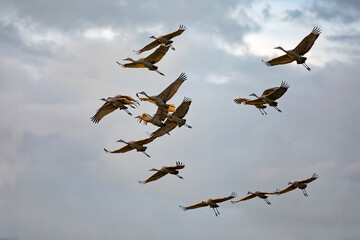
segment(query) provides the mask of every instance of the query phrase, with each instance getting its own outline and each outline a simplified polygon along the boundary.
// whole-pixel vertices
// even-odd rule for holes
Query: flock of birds
[[[104,148],[104,151],[108,153],[124,153],[133,150],[144,153],[147,157],[151,157],[146,152],[147,147],[145,145],[166,134],[175,128],[185,126],[192,129],[186,122],[184,118],[190,107],[192,101],[189,97],[184,97],[183,102],[176,108],[174,104],[166,103],[171,99],[181,86],[187,79],[186,73],[181,73],[179,77],[161,92],[157,95],[149,96],[144,90],[135,94],[140,101],[146,101],[156,105],[158,110],[152,115],[145,113],[136,117],[139,123],[147,124],[150,123],[159,128],[156,131],[152,132],[148,138],[135,141],[125,141],[121,139],[117,141],[126,145],[116,150],[110,151]],[[153,48],[158,47],[155,51],[146,57],[135,60],[131,58],[122,59],[130,63],[116,63],[125,68],[146,68],[151,71],[154,71],[164,76],[155,64],[161,60],[170,48],[174,50],[172,38],[180,35],[187,29],[181,24],[178,30],[168,34],[159,37],[151,36],[154,40],[141,49],[133,52],[140,54]],[[298,64],[302,64],[308,71],[312,70],[305,63],[307,58],[303,56],[309,51],[321,32],[320,28],[314,27],[310,34],[305,37],[293,50],[285,50],[280,46],[275,48],[283,51],[285,54],[268,61],[261,60],[268,66],[272,66],[290,63],[294,61]],[[265,109],[268,105],[280,112],[277,100],[286,93],[289,86],[286,82],[282,82],[280,86],[271,88],[265,90],[259,98],[255,93],[249,94],[256,99],[238,98],[233,100],[237,104],[253,105],[260,111],[262,115],[266,115]],[[135,108],[140,105],[139,101],[127,95],[115,95],[117,96],[99,99],[105,102],[90,119],[94,123],[99,123],[102,118],[114,111],[118,109],[123,110],[132,117],[132,113],[128,109],[128,107]],[[311,177],[304,180],[289,182],[288,187],[271,192],[258,191],[254,192],[249,191],[248,195],[236,201],[231,201],[231,203],[236,203],[258,197],[264,200],[267,204],[271,205],[267,195],[281,195],[297,188],[302,190],[305,197],[309,196],[305,190],[308,184],[319,177],[315,172]],[[138,183],[145,184],[157,180],[168,174],[174,175],[183,180],[178,171],[182,169],[186,166],[180,162],[176,162],[176,166],[164,166],[158,170],[154,168],[149,170],[157,172],[147,179]],[[213,209],[216,216],[220,214],[218,208],[218,203],[230,200],[236,197],[236,193],[232,192],[229,196],[221,198],[211,198],[196,204],[185,207],[180,206],[184,211],[208,206]]]

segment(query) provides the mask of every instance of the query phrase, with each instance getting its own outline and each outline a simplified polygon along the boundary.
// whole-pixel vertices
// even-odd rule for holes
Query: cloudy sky
[[[360,2],[355,0],[273,1],[143,1],[118,0],[82,1],[2,0],[0,4],[0,106],[2,114],[0,121],[0,239],[35,240],[92,239],[200,239],[239,238],[293,240],[307,239],[354,240],[359,238],[360,156],[360,141],[359,112],[355,99],[360,88],[359,75],[360,45]],[[144,126],[122,111],[113,112],[96,125],[89,120],[102,103],[100,98],[123,94],[135,97],[135,93],[143,90],[152,95],[157,94],[183,72],[189,77],[170,102],[179,105],[185,96],[194,100],[186,117],[193,129],[179,128],[149,144],[147,152],[151,158],[134,151],[123,154],[106,154],[102,148],[113,150],[124,145],[115,141],[121,138],[127,141],[142,139],[157,128],[150,125]],[[149,36],[165,34],[176,30],[181,23],[188,29],[174,40],[175,51],[170,50],[157,65],[165,77],[145,69],[122,69],[115,62],[128,57],[138,58],[133,52],[150,42]],[[221,203],[219,210],[221,214],[217,219],[211,209],[203,208],[184,212],[177,206],[194,204],[206,199],[227,196],[234,190],[240,198],[246,196],[248,191],[270,191],[286,187],[288,182],[310,177],[316,171],[320,178],[308,186],[306,199],[298,189],[281,196],[269,196],[270,206],[258,198],[233,205],[229,202]],[[322,33],[307,56],[311,73],[296,63],[268,68],[260,61],[278,56],[281,52],[273,48],[280,45],[286,49],[292,49],[315,26],[320,26]],[[279,101],[280,113],[269,106],[265,117],[255,107],[234,104],[233,99],[255,93],[260,95],[264,89],[280,85],[285,80],[291,87]],[[144,180],[152,174],[149,169],[174,164],[178,160],[187,166],[180,172],[184,179],[168,176],[147,185],[140,185],[137,180]],[[130,110],[135,116],[145,112],[152,114],[157,110],[153,104],[143,102],[139,108]]]

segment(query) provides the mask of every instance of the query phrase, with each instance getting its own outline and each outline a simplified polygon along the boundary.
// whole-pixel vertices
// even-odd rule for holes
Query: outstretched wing
[[[167,111],[162,108],[158,107],[157,111],[153,117],[155,119],[160,120],[158,121],[163,121],[165,120],[167,115]]]
[[[163,135],[168,133],[172,130],[177,126],[177,124],[171,121],[167,120],[166,119],[165,124],[166,126],[160,128],[156,130],[156,131],[151,134],[151,136],[156,137],[158,137],[163,136]]]
[[[186,207],[180,206],[184,211],[198,208],[207,206],[208,205],[204,202],[202,202],[189,206]]]
[[[176,166],[171,166],[165,167],[170,170],[182,169],[186,166],[184,164],[180,162],[176,162]]]
[[[132,102],[138,102],[136,100],[131,97],[127,95],[117,95],[113,98],[117,99],[115,98],[124,98]]]
[[[143,145],[147,144],[153,141],[156,137],[152,137],[144,139],[136,141],[134,142],[141,145]]]
[[[145,58],[144,59],[144,60],[153,64],[154,64],[160,61],[167,52],[169,48],[169,46],[164,46],[162,45],[158,48],[151,54]]]
[[[181,118],[183,118],[187,113],[191,104],[191,99],[187,97],[186,98],[185,96],[183,101],[175,111],[173,114],[175,116]]]
[[[237,202],[248,200],[253,198],[257,196],[254,194],[250,194],[245,197],[236,201],[231,201],[231,203],[239,203]]]
[[[144,68],[144,65],[136,62],[126,63],[122,64],[118,62],[117,62],[118,64],[125,68]]]
[[[304,180],[298,181],[296,182],[303,183],[309,183],[317,179],[318,177],[318,176],[315,172],[312,177]]]
[[[156,38],[155,40],[148,44],[144,47],[141,49],[137,51],[134,51],[138,54],[142,54],[141,53],[152,49],[159,45],[160,43]]]
[[[245,98],[236,98],[238,99],[234,99],[234,101],[236,104],[240,104],[243,103],[247,105],[259,105],[267,103],[262,99],[256,99],[252,100]]]
[[[118,108],[111,103],[110,102],[106,102],[98,109],[95,115],[90,118],[93,123],[98,123],[103,117],[117,109]]]
[[[162,36],[159,38],[163,37],[164,38],[171,39],[182,34],[186,29],[187,28],[183,25],[180,25],[178,30],[168,34]]]
[[[104,151],[110,153],[123,153],[133,150],[134,148],[129,145],[127,145],[119,149],[112,151],[108,151],[108,150],[104,148]]]
[[[288,55],[286,54],[281,56],[280,56],[272,59],[268,61],[264,61],[262,60],[265,64],[265,65],[269,67],[270,66],[278,65],[282,64],[286,64],[291,62],[295,60],[294,59]]]
[[[279,87],[268,89],[263,92],[262,96],[266,96],[268,98],[272,100],[276,100],[280,98],[287,90],[290,86],[284,81],[283,80],[280,87]]]
[[[304,38],[293,50],[294,51],[300,55],[304,55],[309,51],[320,34],[321,33],[321,29],[318,27],[314,27],[311,33]]]
[[[278,190],[274,193],[277,194],[283,194],[287,192],[291,191],[297,188],[295,185],[291,184],[289,186],[282,190]]]
[[[235,198],[237,194],[234,192],[232,192],[230,196],[225,197],[221,198],[212,199],[213,202],[218,203],[226,201],[234,198],[234,196]]]
[[[177,91],[181,85],[187,78],[186,74],[185,73],[181,73],[179,77],[165,89],[160,93],[157,97],[161,98],[164,102],[166,102],[173,97],[173,96]]]
[[[150,182],[157,180],[166,175],[167,173],[162,171],[158,171],[155,173],[143,182],[144,184]]]

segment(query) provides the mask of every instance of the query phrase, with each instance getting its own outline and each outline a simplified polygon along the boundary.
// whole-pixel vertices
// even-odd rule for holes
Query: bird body
[[[252,105],[256,107],[260,111],[262,115],[267,115],[266,111],[264,109],[267,107],[263,104],[267,104],[266,103],[264,100],[258,99],[251,100],[246,98],[236,98],[238,99],[234,99],[234,101],[236,104],[240,104],[242,103],[246,105]]]
[[[151,96],[147,95],[145,91],[140,92],[135,94],[138,96],[140,94],[145,95],[148,99],[142,98],[139,99],[147,101],[154,103],[159,107],[164,109],[168,111],[171,106],[171,105],[165,103],[169,100],[170,100],[177,91],[181,85],[187,78],[185,74],[186,73],[181,73],[181,75],[172,83],[165,89],[159,94],[155,96]]]
[[[305,197],[309,196],[308,195],[305,189],[307,186],[307,184],[317,179],[318,177],[318,176],[315,172],[310,178],[303,180],[291,182],[287,183],[290,185],[288,187],[282,190],[280,190],[278,189],[275,193],[279,195],[293,190],[297,188],[301,189]]]
[[[175,50],[175,48],[171,45],[173,42],[171,39],[182,34],[186,29],[187,28],[183,25],[180,25],[178,30],[168,34],[157,37],[153,36],[149,37],[154,39],[156,39],[155,40],[148,44],[140,50],[136,51],[135,52],[139,54],[145,51],[151,50],[152,49],[157,46],[161,44],[167,47],[169,47],[173,50]]]
[[[220,206],[216,203],[220,203],[234,198],[235,196],[236,198],[236,194],[237,193],[233,192],[229,196],[221,198],[217,198],[213,199],[211,198],[196,204],[190,206],[184,207],[180,205],[179,207],[183,209],[185,211],[202,207],[204,207],[208,206],[213,209],[216,216],[220,215],[220,214],[217,208]]]
[[[128,63],[122,64],[118,62],[117,63],[121,66],[125,68],[146,68],[151,71],[154,71],[164,76],[164,74],[159,71],[158,72],[158,67],[154,64],[160,61],[167,52],[169,48],[169,46],[160,46],[160,47],[156,49],[153,53],[148,56],[144,58],[141,58],[137,60],[133,60],[132,58],[127,58],[123,60],[125,61],[129,61],[132,63]]]
[[[168,174],[171,174],[176,176],[181,179],[183,179],[184,178],[178,175],[180,169],[182,169],[186,166],[180,162],[176,162],[176,166],[164,166],[160,169],[159,170],[154,168],[149,170],[150,171],[156,171],[156,173],[154,174],[146,180],[144,181],[139,181],[139,183],[144,184],[148,183],[149,182],[157,180],[162,177]]]
[[[123,95],[117,95],[114,97],[109,97],[105,99],[105,98],[99,99],[106,102],[98,109],[96,113],[91,119],[92,122],[97,123],[104,117],[117,109],[123,110],[129,114],[129,115],[133,115],[126,109],[128,109],[126,105],[131,106],[129,107],[135,108],[135,103],[139,104],[137,101],[129,96]]]
[[[272,204],[268,201],[268,197],[267,195],[277,194],[274,192],[263,192],[259,191],[253,192],[249,191],[247,196],[239,200],[235,201],[231,201],[231,203],[239,203],[237,202],[248,200],[253,198],[258,197],[262,199],[264,199],[264,200],[268,205]]]
[[[142,115],[135,117],[138,118],[139,123],[141,123],[143,121],[144,126],[145,125],[148,123],[150,123],[154,125],[160,127],[162,127],[167,126],[163,122],[165,119],[167,115],[167,111],[162,108],[158,107],[158,109],[154,116],[153,116],[148,115],[150,114],[144,113]]]
[[[185,97],[183,101],[177,109],[176,109],[174,113],[170,114],[167,115],[167,119],[165,122],[165,126],[160,128],[154,132],[153,131],[152,136],[157,137],[164,136],[162,135],[167,134],[177,126],[180,127],[184,125],[189,128],[193,128],[190,125],[186,124],[186,119],[182,119],[187,113],[189,109],[191,103],[191,99],[186,97]]]
[[[307,58],[302,56],[304,55],[309,51],[320,34],[321,33],[321,29],[317,27],[314,27],[311,33],[304,38],[294,49],[290,50],[285,50],[280,46],[274,48],[274,49],[278,49],[284,51],[285,53],[286,54],[267,61],[261,60],[268,66],[272,66],[282,64],[286,64],[295,61],[298,63],[296,64],[302,64],[308,71],[312,70],[305,64],[305,62]]]
[[[130,151],[135,149],[139,152],[143,152],[146,156],[150,158],[150,156],[145,152],[147,148],[147,147],[143,145],[150,143],[155,139],[155,137],[152,137],[148,138],[136,141],[125,142],[125,141],[121,139],[116,142],[122,142],[126,144],[127,145],[119,149],[112,151],[108,151],[108,150],[104,148],[104,151],[110,153],[122,153]]]

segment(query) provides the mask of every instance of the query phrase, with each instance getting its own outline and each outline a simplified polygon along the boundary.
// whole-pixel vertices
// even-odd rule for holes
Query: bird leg
[[[150,157],[144,150],[143,152],[146,156],[150,158]]]
[[[171,45],[169,45],[170,48],[175,51],[175,48]]]
[[[126,112],[131,116],[133,115],[126,109],[123,110]]]
[[[264,115],[264,114],[260,108],[258,108],[262,115]]]
[[[311,70],[307,65],[306,63],[301,64],[309,71],[311,71]]]
[[[191,128],[193,127],[185,123],[184,126],[189,127],[187,128]]]
[[[271,204],[268,199],[264,198],[264,200],[268,205],[272,205]]]
[[[213,208],[215,215],[218,216],[217,212],[216,212],[215,208]]]
[[[220,213],[217,207],[216,210],[218,214],[219,216],[220,214]]]
[[[274,107],[277,111],[282,112],[280,109],[275,106]]]
[[[175,174],[178,178],[183,179],[183,177],[177,174]]]
[[[154,71],[160,74],[160,75],[165,76],[164,74],[157,70]]]
[[[302,189],[302,191],[305,197],[308,197],[308,195],[305,189]]]

